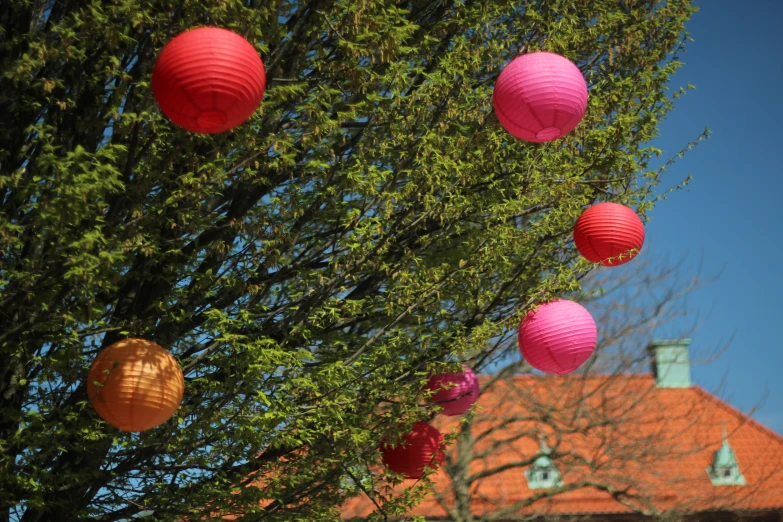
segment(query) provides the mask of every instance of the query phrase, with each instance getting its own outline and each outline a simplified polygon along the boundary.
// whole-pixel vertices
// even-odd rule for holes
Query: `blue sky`
[[[661,128],[661,136],[654,144],[673,154],[708,126],[713,136],[666,172],[663,185],[672,186],[690,174],[695,177],[687,190],[674,193],[650,212],[644,253],[656,259],[667,254],[677,260],[683,253],[692,269],[702,260],[703,275],[722,273],[717,281],[691,295],[688,306],[701,312],[701,326],[693,335],[692,352],[709,351],[734,337],[729,347],[717,360],[693,367],[693,380],[711,392],[725,384],[719,395],[745,412],[764,399],[754,418],[783,434],[783,335],[783,272],[780,267],[783,250],[783,174],[781,170],[783,115],[783,3],[779,0],[703,0],[688,29],[694,40],[681,58],[685,64],[673,81],[672,88],[691,83],[697,87],[681,100]]]

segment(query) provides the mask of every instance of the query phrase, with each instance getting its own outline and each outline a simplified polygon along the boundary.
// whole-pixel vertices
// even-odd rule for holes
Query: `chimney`
[[[652,373],[659,388],[687,388],[691,386],[691,380],[688,347],[691,343],[691,339],[660,339],[652,341],[648,347],[652,357],[651,361]]]

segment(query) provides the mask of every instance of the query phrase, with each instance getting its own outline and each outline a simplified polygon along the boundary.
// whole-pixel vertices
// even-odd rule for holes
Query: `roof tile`
[[[605,376],[520,376],[508,381],[497,381],[482,392],[472,427],[473,453],[487,452],[485,457],[471,460],[468,473],[474,475],[500,468],[508,468],[473,481],[471,488],[471,508],[476,516],[506,508],[517,514],[600,514],[664,510],[691,512],[722,510],[762,510],[783,508],[783,438],[699,387],[672,389],[657,388],[651,375],[609,375]],[[539,450],[538,435],[543,430],[567,489],[574,488],[530,503],[539,490],[529,491],[523,472]],[[713,486],[706,471],[721,443],[724,424],[747,486]],[[363,518],[375,509],[368,498],[356,497],[342,507],[343,519]],[[447,518],[446,511],[431,494],[410,513],[430,518]],[[442,470],[433,476],[434,487],[449,503],[454,503],[450,477]],[[435,423],[444,433],[457,427],[459,419],[438,417]]]

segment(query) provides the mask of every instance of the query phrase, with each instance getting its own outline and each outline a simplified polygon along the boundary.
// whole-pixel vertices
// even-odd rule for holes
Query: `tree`
[[[658,331],[693,312],[687,305],[687,295],[705,282],[697,277],[685,278],[681,270],[682,264],[665,262],[653,266],[648,257],[636,261],[637,265],[593,272],[588,277],[582,299],[587,302],[600,328],[600,337],[595,356],[568,378],[544,384],[534,382],[541,377],[525,376],[531,368],[518,357],[492,375],[482,387],[482,393],[493,392],[491,406],[468,417],[457,429],[455,451],[448,456],[445,468],[451,481],[448,487],[436,491],[435,497],[455,522],[487,522],[513,520],[522,511],[543,499],[552,498],[587,487],[603,492],[636,512],[662,517],[689,507],[683,500],[663,511],[649,480],[649,471],[701,451],[715,441],[705,438],[691,443],[666,432],[666,425],[707,426],[714,421],[701,403],[687,401],[679,411],[661,407],[652,395],[650,389],[629,375],[651,364],[650,355],[644,348]],[[496,475],[528,469],[542,456],[538,448],[542,441],[551,446],[549,456],[559,477],[567,478],[524,499],[489,498],[484,501],[497,507],[477,516],[475,500],[481,496],[479,485]],[[525,440],[535,449],[514,459],[486,462],[488,458]],[[511,405],[524,404],[521,411]],[[509,339],[498,339],[498,343],[506,343]]]
[[[516,354],[484,378],[481,397],[475,411],[462,418],[438,416],[434,423],[455,440],[424,504],[408,513],[386,509],[387,500],[401,493],[402,484],[391,484],[372,461],[354,476],[364,478],[354,490],[356,497],[344,506],[343,515],[348,520],[413,520],[413,514],[458,522],[507,522],[513,520],[594,520],[590,515],[576,515],[570,510],[585,505],[585,493],[592,502],[604,495],[613,513],[624,505],[631,513],[617,516],[624,520],[637,520],[640,513],[655,520],[679,520],[683,513],[722,509],[725,516],[743,499],[769,494],[762,485],[779,470],[779,462],[745,462],[745,473],[762,474],[739,493],[735,489],[715,488],[707,499],[693,484],[693,473],[705,480],[701,459],[690,460],[716,444],[714,404],[697,393],[680,395],[676,405],[657,393],[649,375],[641,375],[653,361],[644,348],[657,332],[693,313],[687,303],[687,296],[707,280],[683,277],[682,263],[663,262],[654,267],[647,257],[626,266],[590,273],[581,298],[593,313],[601,333],[595,357],[572,374],[566,377],[531,375],[530,366]],[[730,415],[729,439],[747,423]],[[513,332],[495,339],[495,346],[516,345]],[[528,480],[539,481],[538,488],[530,491],[520,489],[524,473]],[[669,494],[673,489],[688,492],[671,500]],[[667,469],[683,467],[673,478]],[[565,501],[560,504],[546,505],[548,499]],[[376,513],[365,518],[371,505],[370,498]],[[557,510],[568,507],[566,515]]]
[[[531,304],[576,288],[591,266],[576,256],[569,233],[582,208],[599,199],[631,204],[643,215],[653,206],[658,173],[650,164],[661,152],[648,145],[672,103],[666,87],[684,43],[683,26],[695,8],[686,0],[439,1],[215,0],[92,1],[8,0],[0,6],[0,445],[0,521],[124,521],[142,514],[157,521],[204,516],[205,511],[241,514],[241,520],[331,519],[345,492],[339,485],[352,464],[361,462],[381,441],[426,415],[416,401],[427,372],[474,355],[492,339],[513,327]],[[264,59],[269,86],[261,109],[245,125],[221,135],[193,135],[173,126],[158,111],[149,87],[154,59],[166,40],[199,24],[230,28],[254,43]],[[144,434],[121,433],[96,418],[85,393],[86,372],[97,351],[127,336],[146,337],[172,351],[186,374],[186,396],[176,417],[164,425]],[[540,145],[516,141],[500,128],[491,108],[492,85],[503,65],[519,53],[539,49],[561,53],[579,64],[591,89],[588,115],[568,138]]]

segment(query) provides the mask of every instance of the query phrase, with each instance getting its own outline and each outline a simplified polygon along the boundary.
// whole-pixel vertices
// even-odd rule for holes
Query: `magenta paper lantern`
[[[644,225],[639,217],[632,209],[617,203],[606,202],[593,205],[583,212],[575,224],[574,233],[574,240],[577,248],[583,257],[594,263],[600,263],[605,266],[617,266],[631,261],[639,252],[643,245],[645,237]]]
[[[409,479],[418,479],[423,476],[425,467],[436,468],[443,463],[445,456],[443,449],[443,436],[438,430],[426,422],[418,421],[413,426],[411,431],[404,436],[402,440],[393,447],[389,445],[383,444],[381,450],[383,463],[391,470],[404,476]]]
[[[463,415],[477,401],[479,394],[479,382],[475,373],[468,367],[463,365],[463,371],[442,374],[430,377],[425,389],[436,391],[431,397],[432,401],[442,407],[442,413],[448,416]]]
[[[528,313],[521,323],[519,331],[519,343],[521,352],[525,360],[538,370],[549,373],[564,374],[572,372],[588,359],[595,349],[597,341],[597,329],[592,316],[586,309],[577,303],[567,300],[557,300],[542,305]]]
[[[202,27],[181,33],[164,46],[155,64],[152,76],[152,90],[162,112],[175,124],[193,132],[211,134],[227,131],[245,122],[259,106],[266,86],[266,79],[263,63],[255,48],[243,37],[228,30],[212,27]]]
[[[504,68],[499,77],[494,88],[493,101],[495,112],[502,126],[515,137],[530,142],[546,142],[563,137],[577,126],[585,114],[588,100],[588,90],[583,76],[577,66],[566,58],[556,54],[545,52],[534,52],[517,57]]]

